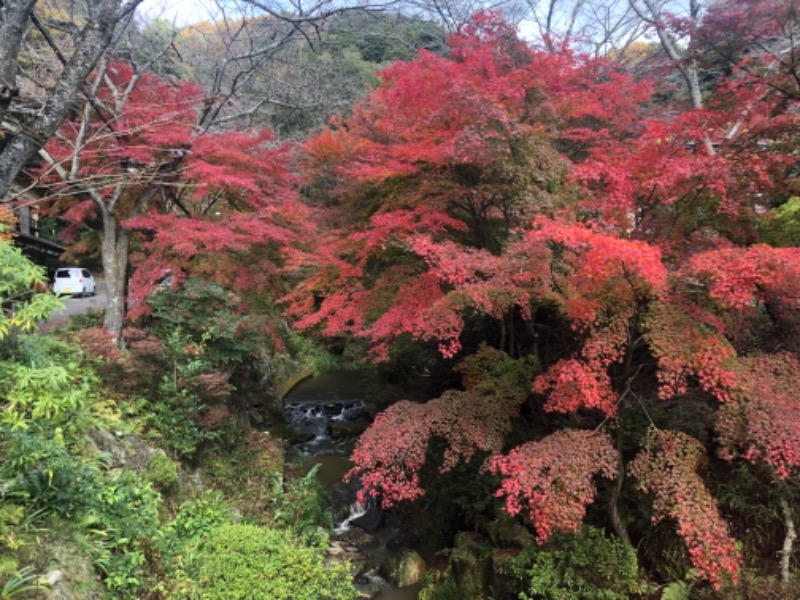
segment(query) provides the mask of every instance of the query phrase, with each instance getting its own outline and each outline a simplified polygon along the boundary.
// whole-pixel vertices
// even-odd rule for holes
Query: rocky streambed
[[[422,542],[398,514],[384,512],[378,506],[360,506],[355,501],[357,482],[343,483],[343,477],[352,465],[347,457],[355,439],[371,422],[376,410],[369,400],[357,372],[337,370],[301,382],[284,397],[284,416],[292,431],[294,441],[289,450],[290,457],[309,469],[319,464],[316,476],[328,493],[335,520],[335,534],[328,553],[328,561],[346,561],[351,565],[354,581],[365,598],[379,597],[386,600],[412,600],[418,597],[422,579],[427,569]]]

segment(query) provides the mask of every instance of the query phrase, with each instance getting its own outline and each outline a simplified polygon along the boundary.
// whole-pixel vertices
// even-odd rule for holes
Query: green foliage
[[[112,473],[93,494],[90,505],[80,521],[81,525],[93,534],[95,543],[93,549],[95,565],[105,574],[105,586],[118,598],[137,598],[146,578],[146,564],[145,541],[155,536],[159,525],[158,512],[161,497],[148,482],[142,482],[134,472],[126,471],[120,473]]]
[[[458,584],[449,577],[439,582],[432,581],[431,575],[427,574],[424,586],[420,591],[419,600],[464,600],[464,596],[463,591],[459,588]]]
[[[328,534],[333,526],[332,517],[330,513],[324,489],[317,479],[316,474],[321,465],[317,464],[302,478],[286,481],[285,489],[280,499],[280,505],[273,518],[276,525],[292,531],[301,539],[307,543],[314,545],[325,545],[328,540]]]
[[[181,505],[175,518],[160,529],[155,536],[155,546],[160,558],[160,565],[164,572],[164,581],[159,583],[169,597],[196,597],[198,592],[196,579],[190,574],[195,572],[199,546],[206,537],[217,528],[229,522],[231,517],[231,509],[221,493],[216,491],[210,491],[196,499],[185,502]]]
[[[488,525],[494,517],[495,492],[498,487],[498,478],[481,470],[481,466],[485,460],[485,455],[481,453],[467,463],[459,463],[446,473],[437,473],[437,461],[433,461],[426,479],[431,481],[422,500],[425,514],[430,515],[428,536],[437,546],[449,544],[456,532],[467,529],[479,529]],[[434,441],[432,451],[443,450]]]
[[[44,320],[53,312],[63,307],[62,302],[50,293],[35,293],[33,289],[46,287],[47,283],[44,269],[33,264],[22,255],[21,250],[13,246],[8,241],[0,240],[0,309],[0,341],[16,329],[29,331],[34,329],[40,321]]]
[[[151,427],[160,433],[162,446],[174,452],[180,457],[190,459],[204,443],[220,439],[221,432],[214,430],[205,430],[198,426],[197,418],[206,407],[197,393],[199,381],[211,368],[203,353],[196,357],[190,338],[180,331],[172,331],[163,342],[164,351],[169,365],[167,372],[163,372],[157,387],[152,393],[152,400],[149,406],[145,407],[147,421]]]
[[[169,458],[164,452],[159,450],[150,456],[147,466],[146,475],[149,481],[157,488],[164,491],[168,490],[177,484],[179,480],[178,466],[176,462]]]
[[[6,402],[0,421],[4,425],[15,429],[35,427],[53,433],[75,437],[93,425],[108,419],[114,419],[113,412],[108,410],[108,401],[99,397],[96,391],[100,385],[93,371],[82,364],[75,349],[60,341],[41,335],[27,335],[8,338],[0,343],[0,395]]]
[[[200,457],[199,465],[205,475],[209,486],[221,491],[229,503],[246,519],[261,520],[274,513],[277,506],[283,499],[284,461],[284,449],[283,440],[263,432],[249,431],[238,439],[236,444],[231,448],[226,448],[224,452],[203,452]]]
[[[13,575],[17,567],[17,562],[12,554],[20,548],[23,544],[17,535],[16,527],[21,521],[24,515],[24,507],[4,502],[0,502],[0,577]]]
[[[201,354],[204,362],[213,368],[227,367],[245,362],[254,354],[260,341],[258,335],[246,326],[244,318],[237,309],[239,301],[238,297],[214,283],[208,283],[198,279],[189,279],[176,289],[163,289],[147,298],[152,310],[150,330],[165,343],[165,351],[169,360],[171,351],[181,354],[189,347]]]
[[[232,600],[248,598],[269,598],[273,600],[349,600],[357,598],[356,591],[352,586],[347,568],[342,565],[334,565],[327,570],[323,564],[323,554],[320,548],[304,546],[289,532],[243,524],[221,526],[212,532],[202,545],[197,561],[197,574],[201,590],[201,597],[207,600]]]
[[[771,213],[771,218],[761,225],[759,232],[763,241],[775,246],[796,246],[800,245],[800,197],[794,196]]]
[[[466,388],[484,384],[492,386],[502,385],[527,389],[533,379],[540,371],[538,360],[533,355],[519,359],[514,359],[501,350],[494,349],[482,343],[477,352],[467,357],[458,365],[457,370],[462,376]]]
[[[7,495],[31,502],[37,507],[67,517],[73,516],[87,508],[100,485],[100,473],[96,465],[70,453],[62,440],[45,437],[37,433],[17,429],[0,434],[0,448],[6,458],[0,466],[0,479],[7,482]]]
[[[13,427],[27,427],[31,420],[48,420],[58,425],[73,420],[85,410],[90,389],[90,375],[78,373],[77,364],[31,367],[26,365],[10,363],[0,363],[0,392],[7,401],[6,409],[2,415],[2,420]]]
[[[609,538],[600,530],[586,526],[577,534],[556,534],[545,547],[530,547],[509,563],[510,575],[521,583],[519,597],[523,600],[543,599],[562,600],[624,600],[647,591],[647,587],[639,576],[636,554],[632,548],[617,540]]]
[[[158,395],[148,409],[148,418],[150,425],[160,432],[162,445],[184,459],[192,458],[200,447],[206,442],[219,439],[220,433],[216,431],[206,431],[197,426],[195,418],[203,408],[203,404],[194,394],[184,387],[180,386],[174,377],[165,374],[158,389]]]
[[[2,589],[0,589],[0,596],[3,600],[18,597],[23,597],[31,592],[38,589],[45,587],[38,582],[39,576],[34,570],[33,567],[27,566],[12,575],[5,583]]]
[[[180,558],[190,546],[195,546],[215,529],[229,521],[231,517],[231,509],[221,493],[217,491],[210,491],[196,499],[185,502],[181,505],[175,518],[160,530],[157,537],[157,546],[165,561],[169,562]]]
[[[697,582],[698,573],[697,569],[689,569],[684,580],[671,582],[665,586],[662,591],[661,600],[690,600],[692,588]]]

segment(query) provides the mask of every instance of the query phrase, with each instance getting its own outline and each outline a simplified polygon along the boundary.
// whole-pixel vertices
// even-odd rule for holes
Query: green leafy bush
[[[35,289],[44,290],[47,284],[44,269],[35,265],[24,257],[20,249],[13,246],[10,242],[0,239],[0,291],[0,340],[17,330],[28,331],[33,330],[37,324],[63,305],[56,297],[49,293],[36,293]]]
[[[24,515],[24,508],[16,505],[4,502],[0,502],[0,581],[3,577],[13,575],[17,567],[17,562],[13,554],[22,544],[16,533],[16,527],[20,522]]]
[[[159,524],[158,510],[161,498],[149,482],[142,481],[136,473],[127,471],[119,473],[111,473],[93,495],[91,504],[80,519],[80,524],[94,535],[95,542],[93,550],[95,564],[105,575],[104,585],[118,598],[137,598],[146,578],[147,565],[146,546],[156,534]]]
[[[273,600],[353,600],[358,595],[350,582],[350,576],[346,567],[342,565],[333,565],[327,570],[323,564],[323,554],[320,548],[303,546],[291,532],[242,524],[222,526],[213,531],[202,545],[197,563],[197,574],[203,600],[227,600],[265,598]]]
[[[204,360],[215,368],[232,366],[246,362],[255,352],[259,343],[259,336],[246,323],[238,308],[239,298],[219,285],[196,279],[189,279],[176,289],[164,289],[150,296],[148,300],[152,313],[150,328],[156,336],[165,341],[178,332],[185,337],[186,342],[203,351]]]
[[[177,484],[179,480],[178,466],[176,462],[171,459],[162,451],[157,451],[150,456],[147,466],[146,475],[149,481],[157,488],[163,491],[168,490]]]
[[[510,575],[520,582],[520,600],[542,599],[551,600],[624,600],[646,592],[647,588],[639,574],[635,550],[616,539],[608,538],[601,530],[587,526],[577,534],[556,534],[545,547],[532,547],[527,549],[509,563]]]
[[[280,499],[280,506],[273,517],[276,525],[293,531],[303,540],[314,545],[326,544],[333,524],[324,489],[316,478],[316,474],[320,467],[318,463],[302,478],[287,481],[284,492]]]
[[[186,551],[187,546],[196,545],[218,527],[229,522],[231,517],[231,509],[221,493],[217,491],[209,491],[199,498],[185,502],[180,507],[177,515],[173,520],[159,531],[157,538],[157,545],[162,557],[169,561],[174,559]]]
[[[96,464],[72,455],[59,437],[58,432],[51,438],[35,432],[18,429],[4,432],[0,428],[0,452],[6,458],[0,465],[0,480],[6,480],[6,494],[29,503],[38,508],[69,518],[88,509],[100,487],[101,474]]]

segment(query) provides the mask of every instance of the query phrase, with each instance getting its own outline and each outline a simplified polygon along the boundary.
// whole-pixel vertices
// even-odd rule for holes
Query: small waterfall
[[[357,419],[364,409],[367,403],[364,399],[334,397],[317,400],[303,398],[288,400],[284,403],[284,414],[287,421],[298,436],[303,440],[292,446],[292,451],[297,454],[305,456],[314,456],[330,454],[344,454],[343,445],[340,441],[334,440],[330,434],[330,423],[340,423]]]

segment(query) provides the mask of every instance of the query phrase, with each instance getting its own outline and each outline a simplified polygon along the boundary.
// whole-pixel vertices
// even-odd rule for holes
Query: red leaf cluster
[[[407,401],[398,402],[377,416],[372,426],[360,437],[351,457],[356,466],[347,474],[347,478],[357,477],[360,482],[359,500],[363,501],[367,497],[380,498],[383,507],[389,507],[399,502],[419,498],[424,494],[420,479],[420,472],[428,460],[429,443],[433,439],[440,439],[446,445],[439,472],[446,472],[462,461],[468,461],[478,452],[498,453],[502,448],[504,439],[511,426],[511,421],[525,397],[518,386],[506,385],[500,380],[482,381],[476,380],[464,391],[450,390],[440,397],[423,404]],[[483,355],[492,354],[492,350],[484,348]],[[468,373],[476,370],[466,365]]]
[[[740,359],[737,374],[737,388],[732,401],[721,408],[717,418],[716,428],[723,448],[723,457],[732,458],[738,453],[751,461],[763,461],[772,467],[778,478],[785,479],[800,473],[800,400],[797,393],[797,378],[800,373],[800,361],[796,356],[786,353],[772,355],[762,355]]]
[[[504,481],[496,496],[506,498],[506,509],[513,516],[526,509],[535,524],[539,543],[546,541],[555,531],[576,532],[581,528],[587,507],[593,500],[597,490],[592,479],[599,474],[611,479],[617,476],[618,455],[611,440],[603,433],[578,430],[562,430],[537,441],[524,444],[514,449],[507,456],[495,456],[490,463],[490,470],[501,475]]]
[[[645,447],[629,466],[630,473],[638,480],[641,490],[653,496],[654,521],[666,518],[676,519],[678,526],[678,534],[685,540],[692,562],[699,571],[701,577],[710,581],[715,589],[719,589],[728,579],[736,581],[741,563],[741,556],[728,532],[728,528],[718,509],[717,503],[708,491],[697,472],[706,457],[705,450],[697,440],[682,432],[662,431],[651,427]]]

